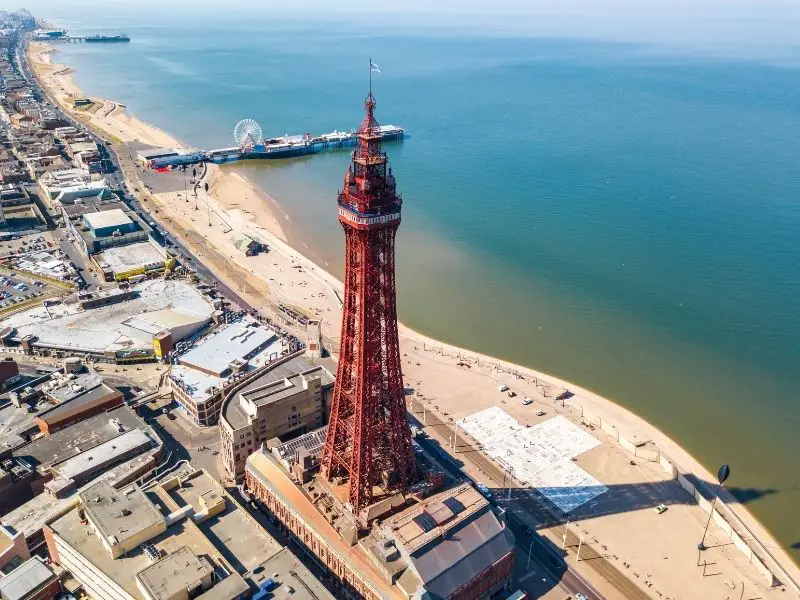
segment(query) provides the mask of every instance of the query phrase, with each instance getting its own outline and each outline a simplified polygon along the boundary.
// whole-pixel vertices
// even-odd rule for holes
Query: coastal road
[[[252,314],[256,314],[256,309],[208,268],[176,237],[170,234],[155,215],[146,210],[131,192],[125,179],[120,159],[115,148],[107,143],[102,137],[64,111],[39,84],[27,62],[27,57],[18,44],[15,50],[19,72],[38,93],[40,97],[45,98],[53,109],[76,128],[87,132],[98,146],[107,171],[104,175],[111,188],[117,190],[124,202],[143,220],[148,223],[154,222],[156,226],[155,239],[165,246],[172,246],[182,264],[194,272],[202,279],[212,284],[220,294],[242,309]],[[129,156],[128,161],[136,160]]]

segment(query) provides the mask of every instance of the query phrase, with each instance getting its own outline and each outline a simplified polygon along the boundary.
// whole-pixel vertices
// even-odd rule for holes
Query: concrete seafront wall
[[[695,500],[701,509],[708,514],[711,510],[714,491],[708,485],[683,468],[650,441],[635,440],[636,435],[629,435],[622,431],[614,424],[574,403],[573,406],[583,418],[584,422],[599,428],[629,453],[641,459],[659,463],[663,470],[673,477]],[[713,510],[713,521],[762,575],[770,586],[784,585],[796,592],[800,593],[800,583],[794,580],[741,520],[722,499],[718,499]]]

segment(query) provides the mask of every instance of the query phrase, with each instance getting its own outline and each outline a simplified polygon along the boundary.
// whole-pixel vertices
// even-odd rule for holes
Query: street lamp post
[[[718,471],[718,485],[716,489],[710,510],[708,519],[705,527],[703,536],[700,543],[698,545],[698,550],[703,551],[707,549],[704,543],[710,523],[714,513],[715,505],[719,495],[721,488],[730,475],[730,468],[727,464],[723,464]]]

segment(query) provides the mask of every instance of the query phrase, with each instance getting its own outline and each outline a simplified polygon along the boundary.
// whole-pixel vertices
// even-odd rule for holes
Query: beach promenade
[[[580,387],[539,372],[443,344],[403,327],[400,333],[405,384],[410,390],[409,408],[431,439],[452,451],[470,475],[487,486],[523,525],[538,532],[607,598],[688,598],[711,599],[800,597],[789,581],[774,587],[717,522],[712,521],[705,553],[699,554],[697,548],[708,514],[659,458],[663,455],[698,480],[712,483],[715,477],[666,435],[617,404]],[[185,195],[183,187],[149,192],[145,182],[152,176],[133,161],[137,145],[182,147],[180,140],[131,116],[119,103],[93,97],[96,108],[90,112],[73,109],[71,99],[86,96],[72,81],[70,68],[51,62],[52,47],[32,42],[28,55],[36,76],[60,106],[111,142],[121,162],[128,186],[159,223],[168,229],[234,290],[257,308],[273,315],[280,302],[321,321],[326,346],[335,356],[339,335],[341,282],[299,253],[303,227],[291,222],[276,200],[268,196],[233,169],[209,166],[197,196]],[[533,425],[560,414],[595,437],[600,445],[576,458],[577,465],[610,488],[606,493],[569,516],[551,512],[539,498],[485,456],[475,440],[456,429],[454,422],[496,404],[524,425]],[[726,504],[792,580],[800,581],[800,570],[744,507],[726,494]],[[248,258],[234,244],[243,233],[266,242],[270,252]],[[529,548],[518,548],[524,572]],[[336,227],[334,197],[331,193],[331,227]],[[662,503],[669,509],[661,515],[654,509]],[[564,594],[554,587],[552,598],[564,598]],[[533,404],[523,406],[521,398],[532,398]],[[497,390],[506,385],[515,396]],[[521,580],[536,574],[522,572]],[[633,440],[643,445],[624,446]]]

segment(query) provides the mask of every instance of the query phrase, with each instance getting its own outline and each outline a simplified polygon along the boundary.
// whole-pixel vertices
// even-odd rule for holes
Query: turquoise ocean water
[[[475,29],[393,28],[385,21],[366,25],[231,15],[98,14],[63,9],[45,14],[74,32],[125,31],[133,37],[131,45],[65,45],[59,60],[77,67],[76,81],[86,92],[124,102],[134,114],[201,148],[231,145],[235,121],[251,116],[271,135],[350,129],[360,122],[370,54],[384,71],[374,79],[379,121],[405,126],[411,137],[387,148],[405,203],[398,245],[399,310],[404,323],[436,338],[547,371],[590,388],[632,409],[672,436],[714,472],[722,461],[732,464],[731,488],[798,558],[800,522],[794,509],[800,502],[800,349],[800,235],[799,81],[797,64],[676,51],[651,45],[536,36],[495,35]],[[345,152],[291,161],[245,165],[241,170],[279,200],[303,237],[304,251],[339,275],[342,240],[333,205],[349,157]]]

